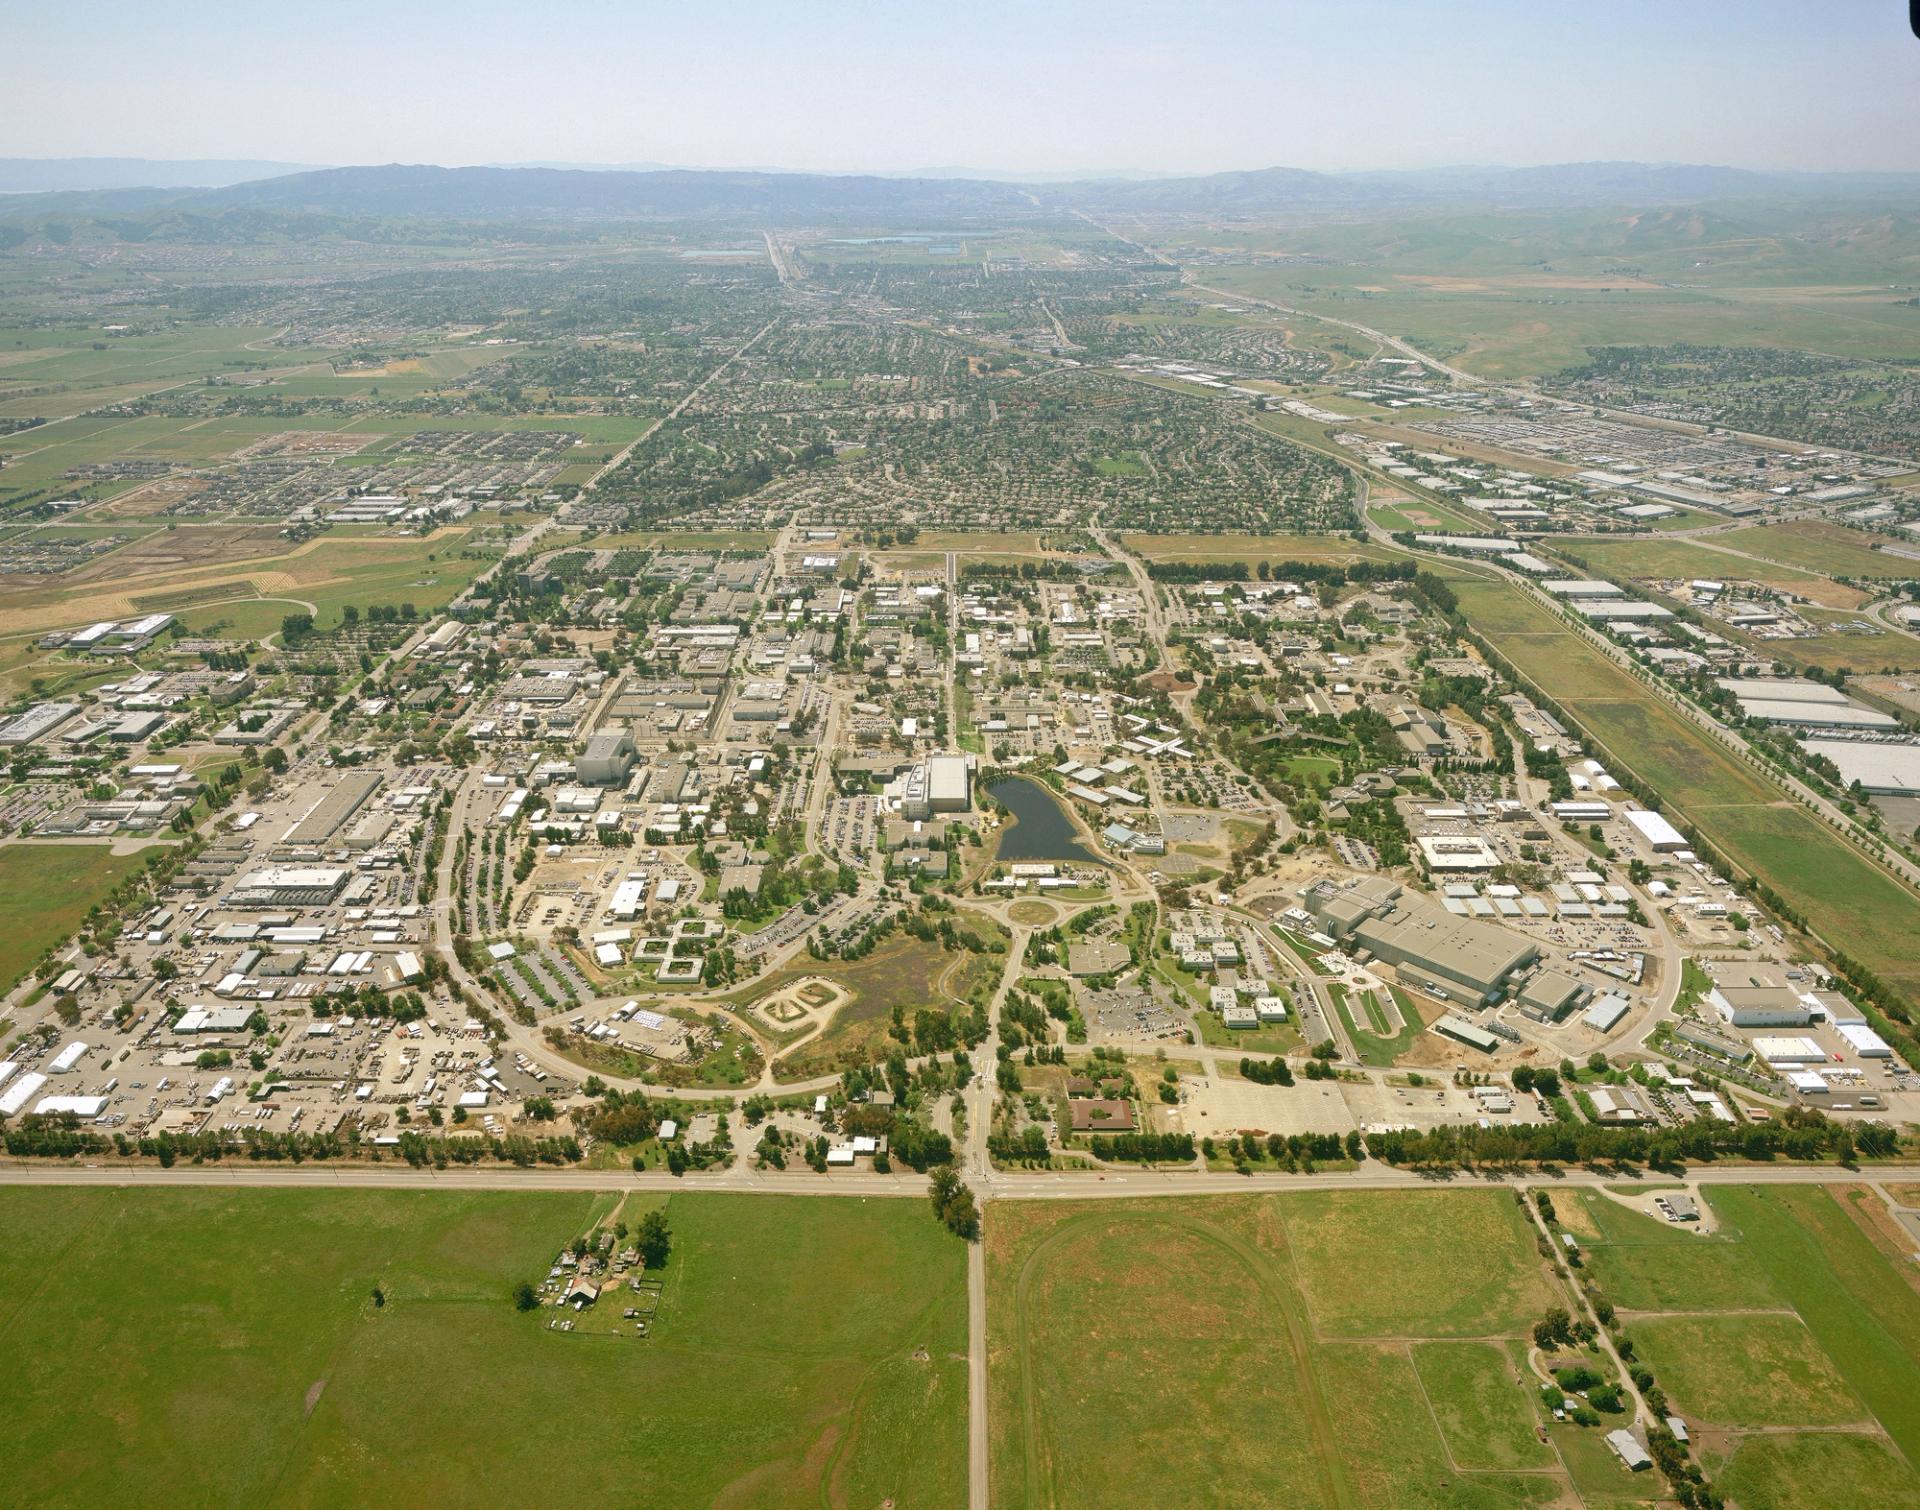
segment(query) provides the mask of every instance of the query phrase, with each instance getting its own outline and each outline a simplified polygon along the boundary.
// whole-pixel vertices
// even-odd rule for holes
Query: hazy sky
[[[1629,158],[1791,168],[1920,169],[1920,45],[1907,28],[1907,0],[1331,0],[1179,0],[897,0],[624,0],[332,0],[316,5],[145,0],[0,0],[0,156],[256,157],[308,162],[646,161],[840,170],[962,165],[986,169],[1207,171],[1279,164],[1325,169]]]

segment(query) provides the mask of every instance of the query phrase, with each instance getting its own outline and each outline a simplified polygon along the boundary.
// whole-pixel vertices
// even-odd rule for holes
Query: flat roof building
[[[1406,894],[1398,884],[1384,877],[1369,876],[1341,885],[1325,878],[1312,883],[1301,892],[1306,909],[1335,940],[1349,940],[1398,968],[1403,978],[1444,998],[1477,1004],[1497,998],[1514,974],[1540,958],[1535,942],[1496,924],[1458,916],[1423,897]]]

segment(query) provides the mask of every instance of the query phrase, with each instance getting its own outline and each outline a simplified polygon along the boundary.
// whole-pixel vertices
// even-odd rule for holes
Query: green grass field
[[[540,1278],[560,1246],[615,1204],[612,1194],[6,1190],[1,1192],[0,1315],[15,1360],[0,1388],[0,1440],[19,1503],[316,1504],[661,1503],[959,1505],[966,1499],[965,1252],[918,1201],[676,1194],[665,1206],[675,1239],[653,1337],[549,1333],[550,1311],[518,1314],[509,1297],[519,1280]]]
[[[1914,575],[1915,562],[1870,549],[1871,537],[1828,522],[1801,520],[1732,531],[1717,541],[1763,558],[1798,566],[1821,575],[1866,578],[1907,578]]]
[[[1419,1388],[1431,1403],[1452,1457],[1461,1467],[1478,1470],[1538,1470],[1554,1466],[1552,1448],[1540,1440],[1525,1415],[1513,1409],[1513,1394],[1524,1378],[1508,1348],[1490,1342],[1423,1342],[1410,1349]]]
[[[1718,1427],[1741,1428],[1828,1426],[1863,1422],[1867,1413],[1806,1326],[1792,1313],[1642,1318],[1634,1326],[1635,1345],[1683,1413]]]
[[[0,989],[8,988],[80,925],[88,909],[107,894],[123,877],[145,864],[145,854],[113,855],[106,843],[0,845]]]
[[[1568,1491],[1560,1455],[1537,1441],[1535,1403],[1508,1345],[1558,1293],[1510,1196],[1497,1192],[1315,1193],[1198,1200],[995,1204],[987,1220],[989,1379],[993,1503],[1008,1506],[1137,1504],[1143,1483],[1165,1504],[1486,1507],[1553,1503]],[[1495,1341],[1427,1341],[1461,1332]]]
[[[1840,1510],[1920,1506],[1920,1474],[1877,1435],[1826,1432],[1814,1434],[1773,1434],[1743,1438],[1723,1467],[1711,1463],[1716,1489],[1744,1510],[1800,1510],[1813,1504]]]
[[[1356,561],[1385,561],[1402,558],[1399,552],[1368,542],[1356,542],[1344,535],[1275,534],[1271,535],[1173,535],[1127,534],[1122,541],[1127,549],[1152,562],[1246,563],[1250,566],[1260,561],[1346,564]]]
[[[1727,1473],[1720,1490],[1745,1505],[1920,1503],[1920,1478],[1909,1464],[1920,1441],[1920,1293],[1909,1279],[1905,1239],[1895,1239],[1879,1197],[1868,1188],[1725,1186],[1707,1192],[1718,1230],[1709,1237],[1674,1229],[1589,1191],[1560,1202],[1574,1205],[1588,1272],[1623,1315],[1623,1327],[1679,1413],[1717,1435],[1715,1450]],[[1802,1498],[1821,1462],[1822,1443],[1831,1443],[1836,1467],[1831,1489]],[[1862,1434],[1799,1436],[1791,1429],[1852,1427]],[[1877,1476],[1888,1463],[1883,1502]],[[1756,1428],[1788,1435],[1747,1437]]]

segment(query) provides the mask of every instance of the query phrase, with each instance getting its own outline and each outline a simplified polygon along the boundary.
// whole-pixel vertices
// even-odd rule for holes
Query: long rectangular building
[[[380,787],[383,778],[377,773],[369,771],[349,771],[289,830],[284,842],[295,845],[321,844],[330,839],[345,823]]]

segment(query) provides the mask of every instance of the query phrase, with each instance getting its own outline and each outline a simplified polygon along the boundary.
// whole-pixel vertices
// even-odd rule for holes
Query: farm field
[[[987,1221],[989,1380],[993,1503],[1007,1506],[1127,1504],[1146,1475],[1167,1503],[1487,1506],[1549,1504],[1566,1498],[1570,1479],[1560,1454],[1537,1438],[1536,1399],[1509,1347],[1560,1294],[1511,1195],[1502,1192],[1314,1193],[1198,1200],[999,1204]]]
[[[1680,1230],[1630,1210],[1595,1190],[1573,1198],[1592,1230],[1581,1238],[1589,1273],[1621,1313],[1636,1348],[1677,1411],[1706,1436],[1708,1468],[1742,1505],[1920,1503],[1920,1475],[1909,1465],[1920,1430],[1920,1303],[1903,1243],[1884,1233],[1881,1200],[1870,1188],[1724,1186],[1706,1191],[1719,1230],[1709,1237]],[[1814,1500],[1798,1497],[1821,1456],[1817,1443],[1833,1443],[1835,1478]],[[1820,1436],[1796,1434],[1795,1428],[1821,1428]]]
[[[1606,539],[1579,537],[1566,541],[1566,554],[1589,561],[1594,569],[1630,580],[1646,581],[1700,578],[1749,581],[1796,594],[1833,608],[1851,608],[1866,600],[1862,593],[1814,572],[1781,563],[1712,549],[1681,539]],[[1713,537],[1730,543],[1732,535]]]
[[[1915,562],[1870,549],[1871,537],[1835,524],[1810,520],[1799,520],[1731,531],[1718,541],[1754,555],[1782,562],[1824,575],[1869,578],[1906,578],[1914,575]]]
[[[1687,344],[1795,347],[1846,356],[1898,358],[1920,355],[1920,339],[1893,307],[1850,298],[1844,289],[1784,285],[1673,290],[1638,284],[1622,273],[1598,281],[1575,273],[1543,276],[1512,267],[1462,267],[1456,276],[1433,276],[1434,255],[1419,248],[1417,235],[1395,237],[1406,271],[1373,265],[1348,271],[1351,290],[1334,271],[1316,268],[1311,287],[1302,287],[1298,271],[1284,267],[1210,267],[1206,282],[1222,289],[1360,323],[1396,335],[1484,377],[1515,379],[1545,374],[1586,361],[1588,346]],[[1385,228],[1360,226],[1360,236]]]
[[[4,1325],[19,1355],[0,1391],[0,1436],[22,1501],[48,1505],[126,1502],[277,1504],[557,1502],[590,1495],[649,1503],[958,1505],[965,1500],[965,1251],[919,1202],[676,1194],[665,1203],[674,1243],[652,1337],[548,1332],[549,1311],[517,1313],[513,1286],[542,1276],[562,1244],[615,1211],[615,1195],[294,1191],[102,1191],[10,1189],[0,1193],[0,1217],[17,1239],[0,1248]],[[538,1449],[502,1423],[538,1421]]]
[[[1251,565],[1263,560],[1277,564],[1288,561],[1344,564],[1356,561],[1386,561],[1400,558],[1400,553],[1370,542],[1357,542],[1344,535],[1251,535],[1191,534],[1177,535],[1127,534],[1122,541],[1126,548],[1151,562],[1244,563]]]
[[[0,611],[0,634],[45,628],[51,623],[74,624],[264,598],[286,603],[273,618],[311,606],[319,629],[337,627],[343,607],[411,602],[423,613],[444,606],[497,558],[493,551],[469,553],[462,548],[471,531],[461,527],[441,529],[428,536],[326,536],[288,548],[275,532],[214,526],[150,536],[112,554],[112,572],[89,566],[87,582],[68,581],[9,592]]]
[[[1920,989],[1920,967],[1910,943],[1920,924],[1920,900],[1854,852],[1845,843],[1674,713],[1598,651],[1512,587],[1475,579],[1453,579],[1463,612],[1536,685],[1559,689],[1555,700],[1582,725],[1609,761],[1636,774],[1661,796],[1668,811],[1685,819],[1734,860],[1759,875],[1806,915],[1812,926],[1887,979],[1910,990]]]
[[[16,843],[0,846],[0,991],[8,988],[78,927],[90,907],[107,895],[120,880],[146,863],[144,852],[116,855],[107,843]]]

